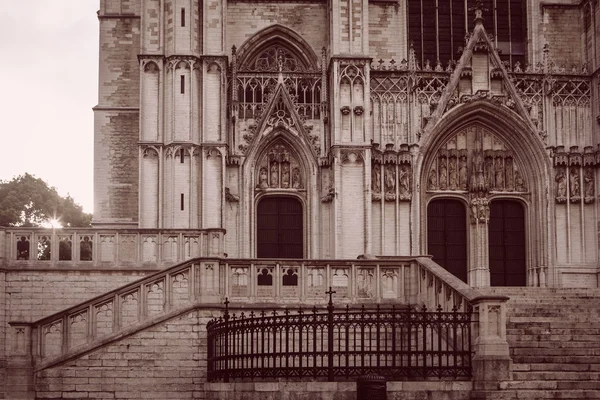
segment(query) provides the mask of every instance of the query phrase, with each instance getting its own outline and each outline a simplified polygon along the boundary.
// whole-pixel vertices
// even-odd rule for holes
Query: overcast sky
[[[2,60],[0,67],[0,120],[2,125],[0,136],[0,180],[7,180],[27,172],[45,180],[51,186],[55,186],[61,195],[69,194],[89,212],[93,211],[93,108],[97,103],[98,67],[98,22],[96,13],[99,7],[99,0],[1,0],[0,15],[0,52]]]

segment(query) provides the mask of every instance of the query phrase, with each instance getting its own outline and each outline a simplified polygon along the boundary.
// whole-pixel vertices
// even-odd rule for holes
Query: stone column
[[[490,286],[489,253],[489,200],[482,192],[471,195],[470,208],[470,240],[472,244],[470,247],[470,259],[468,283],[472,287],[478,288]]]
[[[7,362],[6,390],[7,398],[16,399],[35,399],[35,394],[33,374],[33,364],[31,334],[31,324],[24,322],[10,322],[11,330],[9,334],[9,352]]]
[[[474,328],[473,332],[474,344],[473,348],[475,353],[473,361],[473,390],[497,390],[500,381],[512,380],[512,362],[509,351],[509,347],[506,337],[506,303],[509,298],[505,296],[482,296],[470,301],[474,308]]]

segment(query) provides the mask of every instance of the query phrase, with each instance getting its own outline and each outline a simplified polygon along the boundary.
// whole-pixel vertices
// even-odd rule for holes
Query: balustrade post
[[[328,381],[333,382],[334,378],[333,369],[334,371],[333,359],[334,361],[333,350],[334,352],[333,345],[334,338],[333,331],[333,314],[334,308],[332,300],[332,295],[337,291],[333,291],[331,285],[328,291],[325,293],[329,295],[329,300],[327,308],[328,314],[328,376]]]
[[[224,363],[224,367],[223,382],[229,382],[229,332],[228,322],[230,318],[228,306],[229,302],[228,298],[225,298],[224,325],[223,333],[224,343],[224,353],[223,357]]]
[[[33,358],[32,349],[32,329],[31,324],[24,322],[10,322],[9,325],[11,326],[9,356],[7,362],[6,390],[7,398],[35,399]]]
[[[475,339],[473,348],[475,355],[473,361],[473,384],[475,390],[487,390],[497,389],[500,381],[512,380],[512,359],[510,358],[509,347],[506,337],[506,326],[507,322],[506,311],[506,303],[509,298],[505,296],[480,296],[471,301],[474,313],[473,318],[473,334]]]

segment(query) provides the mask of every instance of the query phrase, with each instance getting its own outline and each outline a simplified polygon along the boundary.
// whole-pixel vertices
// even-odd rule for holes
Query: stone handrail
[[[4,228],[0,227],[0,260],[6,265],[22,266],[67,267],[78,267],[105,268],[131,266],[156,268],[156,266],[167,266],[196,257],[221,257],[223,253],[223,238],[225,233],[224,229],[202,229],[168,230],[121,228],[106,229],[98,228],[63,228],[59,229],[14,227]]]
[[[426,306],[428,310],[465,311],[474,310],[474,350],[508,357],[508,346],[506,342],[506,296],[484,296],[458,279],[427,257],[388,257],[384,258],[349,260],[277,260],[255,259],[197,258],[176,265],[35,322],[11,322],[14,354],[32,358],[36,371],[61,363],[125,336],[197,307],[220,307],[220,303],[228,297],[234,307],[255,308],[266,302],[269,307],[288,307],[325,305],[328,300],[325,293],[330,286],[333,291],[333,301],[337,304],[397,303]]]

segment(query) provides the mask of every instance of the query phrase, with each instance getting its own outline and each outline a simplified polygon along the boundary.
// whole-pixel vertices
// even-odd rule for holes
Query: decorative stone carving
[[[280,143],[272,146],[262,158],[258,165],[256,181],[257,183],[256,188],[261,190],[270,189],[303,189],[302,170],[299,163],[296,158],[292,156],[286,145]]]
[[[584,184],[584,203],[589,204],[594,202],[595,196],[594,173],[593,167],[585,167]]]
[[[372,201],[380,201],[382,196],[381,195],[381,168],[379,164],[375,163],[372,169],[372,175],[371,179],[372,179],[371,185],[372,193]]]
[[[228,202],[239,202],[239,196],[237,195],[235,195],[230,192],[230,188],[226,187],[225,190],[225,197]]]
[[[580,203],[581,199],[580,172],[578,167],[572,167],[569,174],[570,194],[570,199],[571,203]]]
[[[330,169],[324,169],[322,175],[322,181],[321,179],[322,185],[323,194],[321,197],[321,202],[326,203],[333,201],[335,194],[335,190],[333,186],[333,182]]]
[[[565,170],[566,169],[562,167],[558,168],[555,179],[556,183],[557,183],[556,188],[556,203],[566,203],[567,199],[567,180]]]
[[[471,218],[471,224],[484,223],[489,223],[490,213],[489,200],[480,193],[477,195],[472,195],[470,204]]]
[[[398,176],[398,182],[399,200],[404,201],[409,201],[412,195],[411,190],[411,182],[412,170],[411,166],[407,164],[404,164],[399,167]]]
[[[395,201],[396,197],[396,188],[395,165],[388,164],[385,168],[385,201]]]
[[[485,192],[493,191],[502,192],[526,192],[526,183],[523,176],[518,172],[519,164],[512,151],[504,142],[494,134],[483,127],[475,125],[464,129],[451,138],[438,150],[437,155],[430,165],[427,177],[427,190],[458,191]]]

